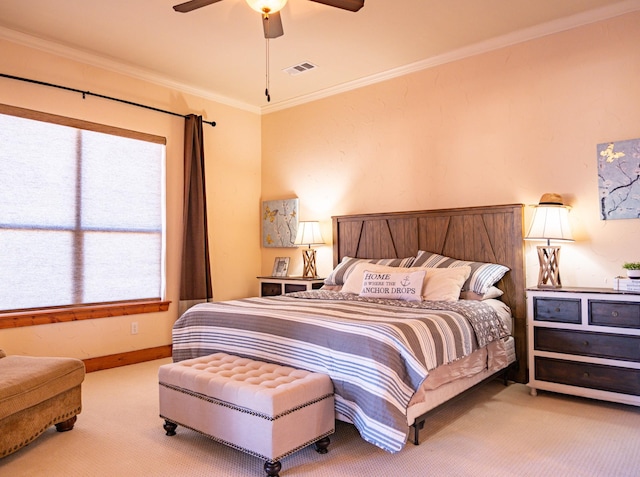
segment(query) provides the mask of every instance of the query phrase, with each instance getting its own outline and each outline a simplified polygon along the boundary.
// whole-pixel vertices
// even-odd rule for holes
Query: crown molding
[[[179,82],[159,73],[128,64],[99,55],[74,48],[49,40],[44,39],[0,26],[0,39],[4,39],[14,43],[56,55],[65,58],[149,82],[188,94],[236,108],[258,114],[261,112],[260,107],[238,101],[205,89],[195,87],[186,83]]]
[[[615,4],[556,20],[484,41],[442,54],[360,79],[342,84],[306,95],[261,107],[261,113],[266,114],[289,108],[367,86],[402,76],[466,58],[539,38],[629,13],[640,10],[640,0],[627,0]]]
[[[481,42],[443,54],[328,88],[309,94],[263,106],[256,106],[221,95],[213,91],[195,87],[189,84],[176,81],[165,75],[85,51],[69,47],[53,41],[40,38],[0,26],[0,38],[29,47],[142,80],[256,114],[267,114],[307,103],[395,78],[498,49],[582,26],[640,10],[640,0],[626,0],[617,3],[539,25]]]

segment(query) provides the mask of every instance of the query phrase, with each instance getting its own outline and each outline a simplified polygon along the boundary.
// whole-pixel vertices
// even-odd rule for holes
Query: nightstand
[[[290,277],[258,277],[260,284],[260,296],[276,296],[292,292],[312,290],[321,288],[324,284],[324,278]]]
[[[527,292],[529,371],[529,387],[533,396],[538,389],[640,406],[640,293],[624,292],[598,288],[568,288],[552,289],[530,288]]]

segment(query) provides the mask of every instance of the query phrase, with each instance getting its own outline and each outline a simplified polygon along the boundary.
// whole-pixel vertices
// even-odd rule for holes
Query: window
[[[144,300],[162,300],[164,296],[164,185],[165,139],[149,135],[7,106],[0,105],[0,312]]]

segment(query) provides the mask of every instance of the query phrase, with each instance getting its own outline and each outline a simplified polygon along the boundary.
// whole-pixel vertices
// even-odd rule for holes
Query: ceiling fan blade
[[[263,15],[263,23],[264,37],[270,39],[276,38],[282,36],[284,33],[281,18],[279,10],[278,12],[267,15]]]
[[[189,12],[202,7],[221,1],[222,0],[192,0],[173,6],[173,9],[178,12],[185,13]]]
[[[350,11],[355,12],[359,11],[364,5],[364,0],[309,0],[315,2],[342,9]]]

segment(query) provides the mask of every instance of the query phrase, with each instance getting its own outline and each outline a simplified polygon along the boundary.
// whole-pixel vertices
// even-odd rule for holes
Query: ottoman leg
[[[172,436],[177,435],[175,431],[178,425],[174,423],[167,420],[165,420],[165,424],[163,426],[167,436]]]
[[[63,432],[67,431],[72,430],[77,419],[77,416],[73,416],[73,417],[65,421],[55,424],[56,430],[59,432]]]
[[[267,476],[272,477],[278,477],[280,471],[282,467],[281,463],[279,461],[271,462],[267,461],[264,465],[264,469],[267,474]]]
[[[315,445],[316,451],[321,454],[325,454],[328,453],[328,447],[330,443],[330,439],[329,437],[325,437],[316,442]]]

